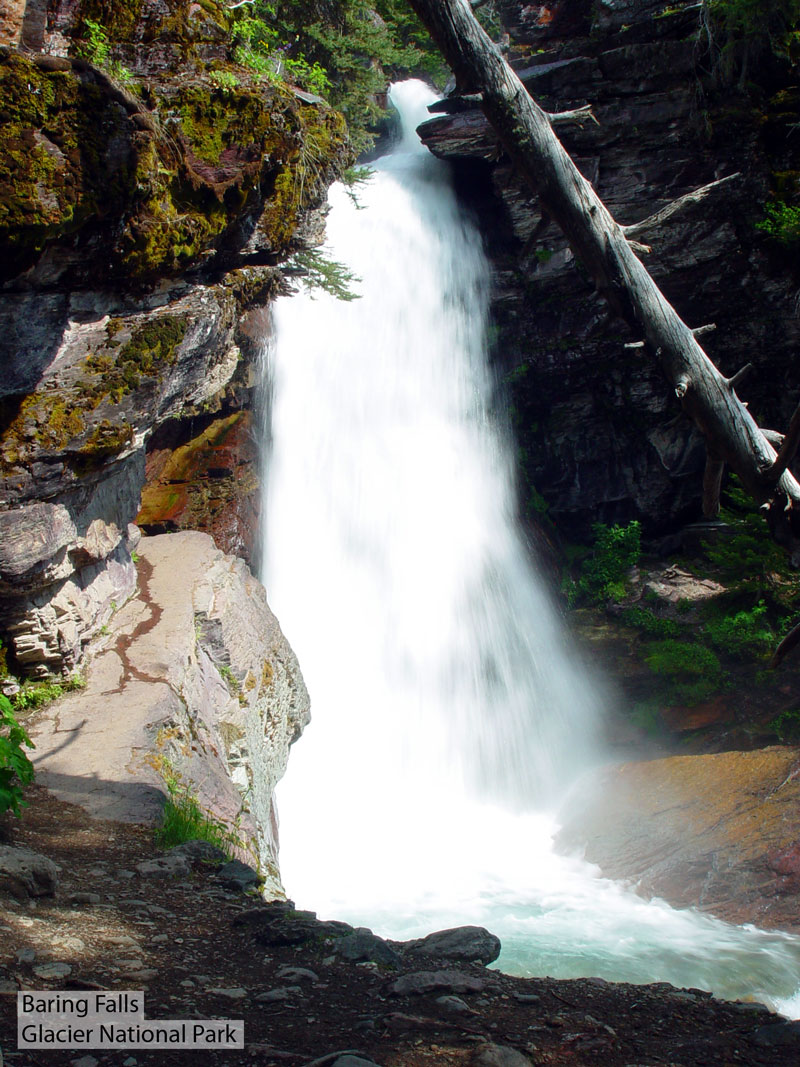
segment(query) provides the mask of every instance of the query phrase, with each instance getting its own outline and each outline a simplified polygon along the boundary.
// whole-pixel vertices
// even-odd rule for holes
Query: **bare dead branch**
[[[692,332],[696,338],[714,331],[718,328],[715,323],[710,323],[693,329]]]
[[[707,198],[719,192],[722,187],[728,186],[742,178],[739,172],[708,184],[678,198],[644,220],[622,227],[623,231],[627,237],[639,234],[662,225],[672,217],[700,203]]]
[[[600,124],[593,111],[591,104],[587,104],[577,109],[554,113],[547,113],[547,117],[552,125],[558,125],[575,124],[582,126],[586,121],[591,121],[599,126]]]
[[[753,369],[753,363],[748,363],[738,370],[734,375],[727,379],[728,386],[733,390],[744,380]]]
[[[720,507],[720,496],[722,479],[725,465],[720,457],[707,450],[706,461],[703,479],[703,501],[702,506],[704,518],[713,519],[719,515]]]
[[[635,240],[628,239],[628,246],[635,252],[641,254],[648,254],[652,252],[651,247]]]
[[[775,449],[779,449],[783,442],[785,437],[784,434],[774,430],[761,428],[761,433],[766,439]]]

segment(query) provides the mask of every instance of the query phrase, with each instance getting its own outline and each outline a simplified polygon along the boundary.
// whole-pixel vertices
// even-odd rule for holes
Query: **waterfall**
[[[597,756],[596,738],[604,704],[600,684],[570,649],[545,588],[515,527],[511,451],[485,356],[489,275],[477,232],[455,202],[445,165],[424,151],[413,133],[433,95],[418,81],[393,87],[393,101],[403,117],[403,139],[358,189],[332,188],[326,252],[354,273],[357,299],[345,303],[319,291],[278,300],[269,366],[271,415],[264,579],[272,605],[300,660],[312,699],[312,723],[295,747],[280,793],[282,874],[288,892],[300,905],[401,939],[459,923],[484,923],[504,940],[499,966],[513,972],[645,981],[664,980],[736,996],[752,993],[787,1008],[799,985],[800,939],[731,927],[701,915],[646,903],[579,860],[554,855],[555,803],[563,789]]]

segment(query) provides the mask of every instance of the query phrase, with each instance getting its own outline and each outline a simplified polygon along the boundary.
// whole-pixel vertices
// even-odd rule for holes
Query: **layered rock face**
[[[107,637],[101,638],[87,673],[85,690],[68,695],[39,715],[32,724],[37,780],[58,797],[82,805],[92,816],[123,821],[157,821],[166,787],[188,796],[230,828],[240,857],[261,872],[268,897],[282,895],[277,863],[277,821],[272,794],[285,769],[289,748],[309,720],[309,699],[297,662],[266,602],[265,592],[242,561],[219,552],[207,534],[189,532],[144,538],[138,546],[138,592],[116,612]]]
[[[800,393],[795,357],[800,334],[795,295],[800,281],[794,259],[756,229],[769,194],[795,179],[798,168],[798,142],[792,135],[799,101],[790,68],[766,60],[749,74],[759,85],[718,87],[698,5],[626,0],[544,5],[499,4],[500,14],[511,33],[510,59],[535,99],[551,114],[591,104],[597,120],[557,127],[563,143],[621,225],[642,221],[687,193],[727,177],[709,196],[636,235],[653,250],[642,258],[671,302],[692,328],[714,323],[718,329],[702,338],[708,353],[727,376],[751,361],[756,370],[738,390],[762,425],[784,431]],[[567,535],[585,538],[593,521],[623,521],[638,516],[652,534],[697,515],[704,454],[702,440],[683,416],[652,358],[641,348],[625,348],[639,340],[609,311],[575,261],[563,237],[519,180],[480,112],[455,102],[419,130],[435,154],[453,161],[458,185],[481,219],[494,269],[494,351],[506,384],[519,450],[524,507],[530,515],[545,509]]]
[[[5,246],[0,279],[0,618],[14,667],[35,676],[68,671],[79,661],[84,645],[134,589],[132,524],[139,510],[148,441],[191,447],[191,471],[170,469],[156,457],[150,468],[167,492],[148,498],[145,518],[153,529],[213,528],[221,547],[245,554],[252,548],[257,492],[248,415],[269,322],[262,308],[283,283],[276,263],[320,236],[320,204],[328,184],[348,157],[343,119],[327,106],[280,86],[257,82],[241,67],[232,73],[228,59],[230,16],[224,3],[115,4],[73,0],[4,8],[0,77],[3,122],[0,137],[0,238]],[[100,19],[111,38],[103,69],[87,59],[86,20]],[[225,441],[229,450],[217,463],[196,459],[198,451],[220,455]]]

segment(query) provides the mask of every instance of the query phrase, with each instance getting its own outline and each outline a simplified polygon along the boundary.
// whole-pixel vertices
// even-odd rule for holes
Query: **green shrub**
[[[9,810],[18,817],[22,807],[26,806],[23,796],[23,788],[34,779],[34,767],[23,749],[34,747],[25,729],[18,723],[9,700],[0,694],[0,815]]]
[[[791,248],[800,245],[800,206],[793,206],[780,201],[765,204],[766,219],[756,224],[756,228],[786,247]]]
[[[676,637],[684,631],[680,624],[670,619],[658,616],[651,611],[638,607],[632,607],[622,612],[622,619],[628,625],[640,630],[650,636],[659,637]]]
[[[583,562],[580,576],[576,584],[578,596],[583,596],[596,603],[608,600],[621,600],[627,593],[627,574],[638,562],[641,550],[641,533],[639,521],[632,521],[627,526],[595,524],[593,528],[596,539],[592,554]]]
[[[714,645],[731,656],[762,657],[771,651],[776,643],[776,636],[766,617],[768,610],[767,606],[762,600],[755,607],[749,610],[744,609],[732,614],[725,615],[707,622],[704,629]]]
[[[730,588],[737,590],[761,590],[774,584],[774,577],[792,578],[785,552],[772,540],[763,517],[759,514],[753,501],[744,491],[736,479],[732,478],[724,493],[725,504],[720,511],[720,517],[730,528],[729,535],[721,537],[716,543],[704,542],[703,547],[707,560],[717,569],[721,581]]]
[[[696,703],[707,698],[719,687],[723,680],[722,668],[719,660],[713,651],[700,644],[683,642],[670,639],[650,644],[645,655],[645,661],[652,672],[664,678],[668,682],[667,698],[672,702],[690,704]]]
[[[784,743],[792,743],[800,740],[800,709],[785,709],[768,724],[773,733]]]
[[[38,682],[34,681],[24,683],[17,694],[13,698],[13,706],[15,710],[25,710],[38,708],[46,705],[57,699],[66,693],[85,688],[86,683],[84,678],[79,675],[75,675],[70,678],[59,682],[47,681]]]

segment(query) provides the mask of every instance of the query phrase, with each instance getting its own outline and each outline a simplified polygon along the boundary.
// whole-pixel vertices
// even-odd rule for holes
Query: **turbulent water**
[[[271,414],[265,574],[268,596],[299,658],[311,694],[313,721],[294,751],[280,792],[282,873],[288,893],[301,905],[402,939],[461,922],[487,925],[504,941],[499,966],[512,973],[674,983],[764,999],[790,1014],[800,1014],[800,939],[725,924],[638,898],[580,860],[554,855],[552,807],[565,788],[598,754],[595,738],[603,707],[598,683],[576,660],[515,527],[510,451],[485,358],[488,271],[477,232],[455,204],[446,167],[423,150],[413,132],[433,95],[418,82],[395,86],[392,97],[404,120],[404,139],[355,190],[333,187],[326,251],[355,274],[353,302],[313,292],[278,301],[268,370]]]

